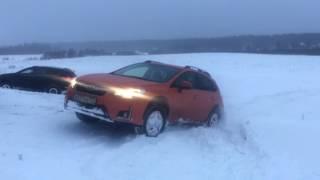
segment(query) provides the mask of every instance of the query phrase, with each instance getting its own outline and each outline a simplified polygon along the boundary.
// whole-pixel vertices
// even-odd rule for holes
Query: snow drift
[[[88,126],[78,121],[73,113],[63,111],[63,96],[12,90],[0,89],[0,179],[29,180],[81,179],[147,179],[233,179],[260,180],[264,179],[311,180],[320,179],[319,153],[320,147],[318,140],[320,136],[319,110],[320,94],[320,57],[231,54],[196,54],[148,56],[98,57],[44,61],[31,59],[26,56],[14,56],[7,60],[0,60],[0,73],[11,72],[33,65],[47,65],[74,69],[78,75],[89,73],[108,72],[132,63],[151,59],[181,65],[193,65],[208,70],[217,81],[223,94],[227,118],[219,127],[212,129],[202,127],[178,126],[168,127],[164,133],[157,138],[149,138],[142,136],[136,136],[125,129],[113,129],[107,126],[95,125]]]

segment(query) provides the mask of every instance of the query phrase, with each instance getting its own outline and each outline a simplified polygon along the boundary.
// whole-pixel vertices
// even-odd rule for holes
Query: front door
[[[35,72],[34,68],[28,68],[23,70],[19,72],[18,71],[15,77],[14,87],[15,85],[17,88],[24,89],[31,89],[32,87],[32,80],[35,73]]]
[[[186,72],[179,76],[174,83],[171,85],[170,94],[174,95],[172,96],[174,100],[173,105],[177,115],[177,118],[181,118],[185,121],[193,121],[197,119],[197,115],[196,111],[198,111],[198,108],[196,103],[197,90],[193,88],[189,89],[181,89],[179,88],[179,84],[183,81],[187,81],[191,83],[193,87],[195,85],[195,81],[196,75],[195,73],[190,71],[191,72]]]

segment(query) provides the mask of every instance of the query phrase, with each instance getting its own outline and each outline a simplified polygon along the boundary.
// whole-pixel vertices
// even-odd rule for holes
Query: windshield
[[[169,80],[178,72],[178,68],[162,65],[156,64],[152,64],[140,63],[142,64],[137,64],[131,65],[116,71],[110,74],[117,75],[135,78],[149,81],[158,82],[165,82]]]

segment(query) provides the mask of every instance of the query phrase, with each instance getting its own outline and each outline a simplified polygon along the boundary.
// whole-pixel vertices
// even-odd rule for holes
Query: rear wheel
[[[61,90],[59,88],[55,87],[51,87],[49,88],[48,89],[48,93],[53,94],[60,94],[61,92]]]
[[[209,127],[213,127],[217,126],[221,118],[221,114],[219,108],[220,107],[215,107],[210,113],[207,120],[206,125]]]
[[[88,124],[92,124],[96,123],[100,121],[99,119],[88,116],[80,113],[76,113],[77,118],[81,121]]]
[[[145,118],[144,121],[144,125],[143,129],[146,135],[147,136],[152,137],[156,137],[164,130],[166,123],[166,114],[163,108],[155,106],[151,106],[146,112]]]

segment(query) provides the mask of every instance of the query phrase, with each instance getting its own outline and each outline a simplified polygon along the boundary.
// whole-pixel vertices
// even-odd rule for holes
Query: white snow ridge
[[[127,130],[117,129],[99,125],[87,125],[78,121],[74,114],[63,110],[64,96],[11,90],[0,89],[0,180],[55,180],[59,179],[76,180],[155,180],[173,179],[192,180],[291,180],[320,180],[320,146],[318,138],[320,137],[320,80],[320,57],[234,54],[218,53],[202,53],[204,54],[122,56],[90,57],[47,61],[35,60],[28,60],[23,56],[13,56],[8,60],[0,60],[0,74],[17,71],[25,67],[36,65],[67,67],[75,70],[79,76],[88,73],[109,72],[126,65],[151,59],[172,64],[196,66],[208,70],[218,83],[224,98],[226,117],[224,122],[214,129],[176,125],[168,127],[165,132],[156,138],[148,138],[144,136],[136,136]]]

